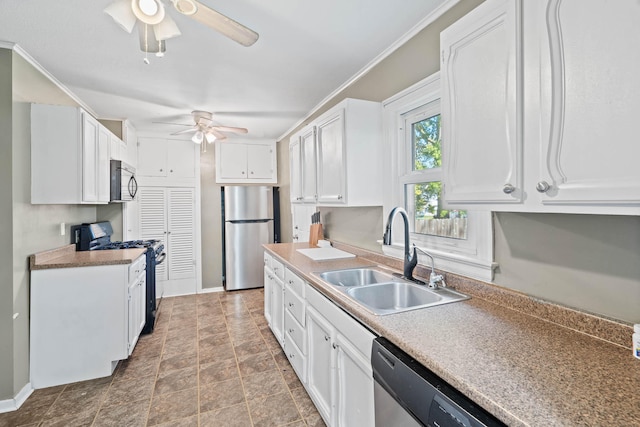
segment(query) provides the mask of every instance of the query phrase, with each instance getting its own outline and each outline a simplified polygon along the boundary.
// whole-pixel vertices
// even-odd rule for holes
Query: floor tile
[[[287,392],[256,399],[250,400],[248,402],[253,423],[257,427],[278,426],[287,424],[301,419],[300,414],[290,394]]]
[[[182,390],[196,387],[198,383],[197,372],[197,366],[193,366],[173,371],[159,372],[155,387],[154,395],[157,395],[176,392]]]
[[[291,390],[291,393],[300,413],[303,418],[307,418],[313,415],[318,414],[316,408],[311,399],[304,388],[305,387],[301,387]]]
[[[253,354],[241,357],[238,357],[238,364],[241,376],[245,376],[260,372],[276,369],[276,365],[270,352],[263,352],[261,353]]]
[[[156,427],[198,427],[198,416],[194,415],[189,417],[176,420],[169,421],[165,423],[157,424]]]
[[[149,414],[148,425],[154,425],[171,421],[189,417],[198,413],[198,390],[195,388],[180,391],[175,393],[166,394],[154,396],[151,405]]]
[[[222,426],[227,427],[242,427],[251,426],[251,420],[247,408],[247,404],[241,404],[208,412],[200,414],[200,427],[218,427]]]
[[[121,381],[112,383],[107,392],[104,400],[102,404],[103,407],[107,406],[120,405],[125,403],[143,400],[149,401],[151,398],[155,382],[155,376],[142,377],[144,378],[125,381]]]
[[[242,357],[263,352],[264,352],[266,347],[266,343],[261,339],[234,343],[234,350],[238,358],[242,358]]]
[[[76,414],[79,408],[96,413],[103,398],[109,387],[109,383],[102,383],[100,384],[85,384],[73,386],[68,386],[60,395],[53,405],[49,409],[45,415],[48,418],[54,418],[67,417]]]
[[[279,370],[272,370],[247,376],[242,379],[246,396],[248,400],[289,391]]]
[[[228,359],[217,362],[201,365],[200,364],[199,381],[201,385],[214,382],[219,382],[238,377],[238,371],[235,359]]]
[[[96,407],[91,409],[85,410],[80,409],[75,412],[74,413],[59,417],[49,418],[44,421],[39,425],[42,427],[87,427],[91,426],[97,413],[98,408]]]
[[[197,365],[197,351],[182,353],[174,354],[165,354],[162,359],[160,363],[159,372],[162,373],[168,371],[176,370],[188,367]]]
[[[114,406],[104,407],[98,412],[92,427],[144,427],[146,424],[150,401],[145,400],[143,401],[136,401]]]
[[[157,374],[160,362],[160,356],[149,359],[129,359],[121,362],[121,366],[119,366],[114,378],[114,382],[121,381],[125,381],[134,379],[138,379],[150,376],[154,376]]]
[[[239,404],[245,402],[245,396],[242,384],[239,378],[235,378],[233,379],[224,381],[205,384],[200,386],[200,412],[205,412]]]

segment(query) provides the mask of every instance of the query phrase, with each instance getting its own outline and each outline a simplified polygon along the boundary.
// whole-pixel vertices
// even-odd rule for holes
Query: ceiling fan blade
[[[185,126],[192,127],[195,125],[191,124],[178,123],[166,122],[151,122],[154,124],[170,125],[175,126]]]
[[[177,135],[189,133],[195,132],[199,130],[199,128],[197,127],[192,127],[189,129],[187,129],[172,133],[170,134],[173,135]]]
[[[210,131],[216,138],[216,140],[224,140],[228,138],[223,134],[217,131],[215,128],[211,128]]]
[[[249,129],[237,127],[219,126],[213,126],[214,129],[218,131],[227,132],[231,132],[241,134],[247,134]]]
[[[246,27],[232,19],[206,6],[199,2],[194,1],[197,5],[197,11],[190,16],[197,21],[217,31],[240,44],[247,47],[253,45],[257,40],[259,36],[256,32]]]

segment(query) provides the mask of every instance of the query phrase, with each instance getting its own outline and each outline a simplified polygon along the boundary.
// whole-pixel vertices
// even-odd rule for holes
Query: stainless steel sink
[[[433,290],[421,285],[409,282],[390,282],[349,289],[345,292],[354,299],[378,315],[390,314],[439,305],[462,300],[468,299],[469,297],[449,289],[443,288]]]
[[[354,269],[348,269],[325,272],[318,275],[323,280],[333,285],[337,286],[348,287],[368,285],[378,283],[394,281],[394,277],[392,274],[369,268],[358,268]]]
[[[420,285],[405,279],[400,276],[374,268],[356,268],[331,271],[315,274],[321,279],[339,289],[366,309],[377,315],[391,314],[454,302],[470,298],[449,288],[430,289],[425,285]]]

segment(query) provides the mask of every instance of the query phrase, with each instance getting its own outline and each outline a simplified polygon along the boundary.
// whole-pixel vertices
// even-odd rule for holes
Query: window
[[[404,207],[409,216],[411,242],[432,254],[438,268],[488,281],[492,280],[493,262],[491,213],[469,211],[447,207],[443,196],[443,151],[441,135],[442,126],[439,73],[409,88],[384,102],[384,134],[388,136],[387,146],[393,166],[389,172],[390,185],[386,188],[389,193],[385,199],[384,211],[388,213],[395,205]],[[402,257],[402,242],[395,242],[392,247],[383,247],[384,251],[394,256]],[[391,235],[402,236],[402,230],[398,229]],[[420,258],[420,263],[426,263]]]
[[[404,207],[413,219],[412,231],[417,234],[433,235],[448,238],[467,239],[467,212],[463,210],[452,210],[443,208],[441,175],[442,177],[441,117],[439,110],[440,102],[437,100],[419,107],[402,115],[403,119],[403,135],[406,140],[404,146],[409,149],[404,153],[411,156],[411,173],[404,177]]]

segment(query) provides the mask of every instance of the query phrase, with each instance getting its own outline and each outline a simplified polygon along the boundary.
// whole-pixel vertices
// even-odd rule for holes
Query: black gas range
[[[77,225],[71,227],[71,243],[76,244],[76,251],[130,249],[135,248],[146,248],[146,322],[144,327],[141,333],[151,333],[154,328],[156,316],[163,295],[157,291],[156,274],[156,266],[161,264],[166,259],[165,246],[161,240],[152,240],[111,241],[111,237],[113,230],[109,221],[89,223]]]

